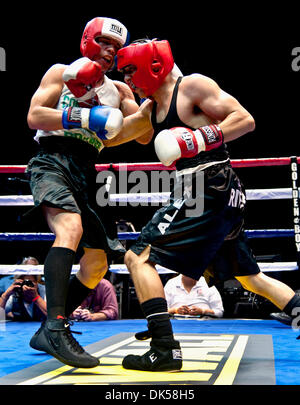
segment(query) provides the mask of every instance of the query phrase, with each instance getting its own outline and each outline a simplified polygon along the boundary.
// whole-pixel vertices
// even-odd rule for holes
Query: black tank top
[[[154,131],[154,135],[153,139],[159,132],[163,130],[168,129],[175,127],[185,127],[193,130],[197,129],[186,124],[181,121],[178,115],[176,106],[177,104],[177,98],[179,85],[183,77],[179,77],[176,83],[174,88],[170,105],[169,110],[164,120],[160,123],[157,122],[156,117],[157,107],[157,103],[154,101],[151,117],[151,121]],[[223,161],[229,159],[229,155],[225,144],[223,144],[218,148],[212,150],[208,152],[201,152],[194,157],[190,158],[183,158],[176,162],[176,169],[179,170],[186,168],[194,167],[199,165],[212,162],[218,162]]]

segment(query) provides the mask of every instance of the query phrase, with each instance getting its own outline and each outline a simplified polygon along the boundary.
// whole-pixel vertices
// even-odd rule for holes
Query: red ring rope
[[[145,170],[145,171],[152,170],[174,170],[175,166],[167,167],[160,163],[152,162],[154,163],[123,163],[101,164],[96,164],[95,167],[97,171],[102,171],[112,169],[116,171],[121,171],[128,170],[126,171]],[[231,160],[232,167],[237,168],[253,167],[270,166],[277,166],[290,165],[291,161],[291,157],[283,157],[281,158],[269,158],[247,159],[241,159]],[[26,169],[27,165],[0,165],[0,173],[24,173]],[[297,163],[300,164],[300,157],[297,157]]]

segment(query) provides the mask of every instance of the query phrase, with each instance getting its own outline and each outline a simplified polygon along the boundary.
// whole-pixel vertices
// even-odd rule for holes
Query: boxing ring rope
[[[293,271],[299,269],[300,241],[299,210],[299,199],[298,174],[297,167],[300,162],[300,157],[285,157],[281,158],[241,159],[235,160],[231,160],[232,167],[237,168],[255,167],[278,166],[291,166],[291,173],[292,187],[286,188],[260,189],[246,190],[246,200],[264,200],[293,199],[293,215],[294,229],[262,229],[244,230],[248,238],[265,238],[294,237],[297,257],[297,261],[289,262],[257,263],[263,272],[274,271]],[[94,166],[98,172],[111,170],[116,171],[131,171],[142,170],[147,171],[174,170],[175,166],[167,167],[159,163],[154,162],[152,163],[134,163],[98,164]],[[128,202],[141,203],[158,202],[162,203],[168,201],[170,193],[130,193],[126,194],[110,194],[110,202]],[[55,236],[51,233],[0,233],[0,241],[53,241]],[[43,274],[43,265],[36,266],[26,265],[0,265],[0,274]],[[28,206],[33,205],[32,195],[10,196],[0,196],[0,206]],[[0,173],[25,173],[27,165],[0,165]],[[139,237],[139,232],[123,232],[118,234],[119,240],[135,240]],[[110,266],[109,271],[120,274],[129,274],[125,265],[118,264]],[[157,265],[156,268],[160,274],[169,273],[173,273],[173,271]],[[79,270],[79,265],[74,265],[71,273],[75,273]]]
[[[42,275],[44,266],[42,265],[0,265],[0,275]],[[258,264],[262,272],[272,272],[293,271],[298,270],[297,262],[272,262],[268,263],[260,262]],[[126,266],[121,264],[112,264],[109,268],[110,272],[118,274],[129,274]],[[167,274],[176,273],[172,270],[156,264],[156,268],[159,274]],[[72,274],[76,274],[79,269],[79,264],[77,265],[73,265],[72,270]]]
[[[165,203],[169,200],[170,193],[166,192],[159,193],[128,193],[110,194],[109,198],[110,202],[127,203]],[[293,194],[292,188],[274,188],[270,189],[260,189],[246,190],[246,198],[248,201],[261,200],[274,200],[291,199]],[[32,195],[8,195],[6,196],[0,196],[0,206],[34,206]],[[298,189],[298,195],[300,194],[300,189]]]
[[[119,171],[125,170],[129,171],[142,170],[174,170],[176,166],[171,166],[167,167],[160,163],[154,162],[149,163],[118,163],[100,164],[96,164],[95,167],[97,171],[110,170],[108,169]],[[235,159],[231,160],[231,164],[233,168],[260,167],[265,166],[283,166],[290,165],[291,161],[291,157],[282,157],[280,158],[269,158],[247,159]],[[0,173],[24,173],[27,167],[26,165],[0,165]],[[300,161],[300,157],[296,157],[296,161],[299,165]]]

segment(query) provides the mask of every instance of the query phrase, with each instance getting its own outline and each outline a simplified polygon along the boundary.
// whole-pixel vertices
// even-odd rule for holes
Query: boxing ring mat
[[[245,321],[241,320],[242,324],[230,320],[214,321],[181,320],[172,321],[176,339],[181,342],[183,358],[183,366],[180,372],[150,372],[122,369],[122,359],[128,354],[144,354],[149,348],[149,341],[140,341],[136,340],[133,332],[120,332],[91,344],[84,346],[87,351],[100,359],[100,366],[90,369],[76,368],[64,365],[49,355],[35,351],[27,345],[31,335],[28,333],[23,344],[27,352],[27,366],[0,378],[0,385],[98,385],[223,385],[276,385],[273,339],[271,334],[252,333],[258,330],[253,321]],[[139,320],[109,322],[113,328],[122,330],[136,326],[137,332],[144,322]],[[103,323],[99,322],[91,328],[94,339],[101,334]],[[74,328],[86,330],[85,334],[91,333],[87,323],[82,323]],[[249,333],[236,333],[241,327],[249,330]],[[259,332],[264,332],[265,325],[259,324]],[[196,330],[196,333],[180,332],[184,330]],[[223,330],[223,333],[213,333],[217,330]],[[37,363],[28,367],[30,361]],[[14,361],[13,353],[10,360]],[[7,333],[11,332],[8,326]]]

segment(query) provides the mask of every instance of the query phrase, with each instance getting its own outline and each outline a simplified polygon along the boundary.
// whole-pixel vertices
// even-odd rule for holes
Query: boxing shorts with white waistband
[[[95,163],[98,156],[98,151],[93,147],[78,140],[74,139],[53,136],[40,139],[40,148],[36,155],[29,162],[27,168],[27,173],[29,177],[31,190],[34,201],[35,209],[43,205],[59,208],[71,212],[80,214],[83,227],[83,235],[79,246],[106,250],[108,254],[119,253],[125,254],[125,250],[113,233],[108,235],[107,231],[97,212],[99,208],[96,203],[96,174]],[[110,225],[105,213],[105,225],[111,229],[116,227],[112,220]]]
[[[143,227],[138,240],[130,248],[134,253],[139,254],[149,245],[151,246],[149,261],[198,280],[212,263],[221,263],[221,267],[215,266],[214,271],[220,273],[218,278],[224,280],[239,276],[245,276],[259,273],[260,271],[243,230],[244,218],[244,213],[246,202],[244,187],[228,161],[212,165],[200,171],[184,176],[178,176],[168,203],[157,211],[149,222]]]

